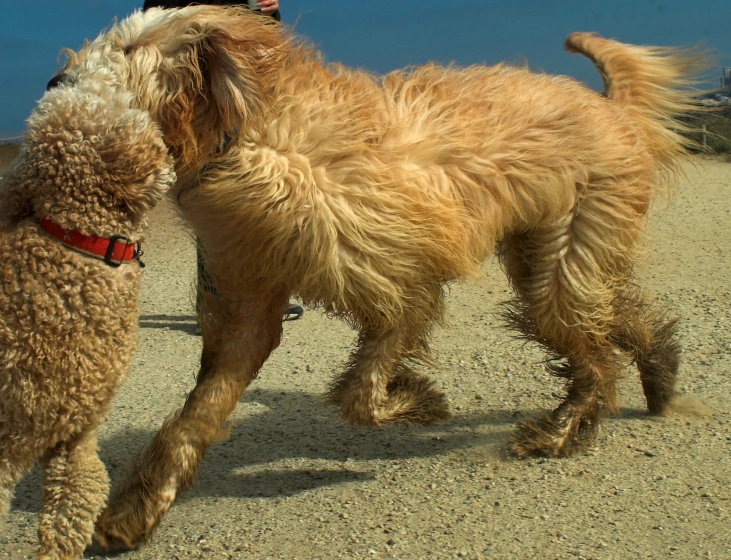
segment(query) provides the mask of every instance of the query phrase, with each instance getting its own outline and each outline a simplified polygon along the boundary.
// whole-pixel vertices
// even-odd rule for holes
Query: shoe
[[[296,320],[302,317],[304,313],[304,310],[302,306],[294,304],[289,302],[287,308],[283,315],[283,321],[287,321]]]

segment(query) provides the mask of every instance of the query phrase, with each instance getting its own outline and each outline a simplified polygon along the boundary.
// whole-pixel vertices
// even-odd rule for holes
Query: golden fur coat
[[[200,316],[204,345],[197,385],[181,410],[168,419],[97,524],[97,538],[103,546],[129,548],[149,536],[181,489],[191,484],[199,462],[247,386],[280,339],[282,310],[290,292],[350,322],[360,334],[346,370],[334,380],[328,395],[349,422],[373,426],[395,421],[428,422],[447,416],[446,399],[415,366],[429,360],[428,343],[432,326],[443,317],[443,285],[475,274],[480,263],[497,250],[517,295],[508,316],[524,336],[546,347],[553,373],[567,379],[566,396],[556,408],[518,426],[510,446],[515,455],[569,455],[593,440],[601,413],[617,409],[616,381],[626,361],[636,362],[651,412],[661,413],[673,397],[679,353],[672,321],[653,309],[632,279],[649,206],[658,192],[670,186],[689,145],[679,118],[695,107],[687,86],[697,60],[692,54],[653,47],[630,46],[582,32],[569,36],[565,47],[592,59],[605,80],[603,96],[566,77],[549,76],[505,65],[462,68],[428,65],[377,76],[322,61],[316,50],[298,40],[284,27],[240,10],[201,6],[172,11],[154,10],[134,14],[70,57],[63,71],[63,87],[83,90],[108,85],[123,102],[148,114],[161,128],[173,156],[179,180],[172,192],[183,216],[199,238],[216,291],[202,293]]]

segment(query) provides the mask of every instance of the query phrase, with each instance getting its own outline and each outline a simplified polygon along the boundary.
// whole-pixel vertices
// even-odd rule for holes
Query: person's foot
[[[302,317],[304,313],[304,310],[302,306],[289,302],[285,311],[283,315],[283,321],[296,320]]]

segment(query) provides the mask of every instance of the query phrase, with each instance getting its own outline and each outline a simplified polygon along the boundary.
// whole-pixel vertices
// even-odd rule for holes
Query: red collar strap
[[[47,219],[41,218],[37,222],[45,231],[65,245],[85,255],[103,260],[108,266],[119,267],[122,263],[137,260],[140,266],[144,266],[139,259],[142,254],[139,242],[130,242],[125,236],[115,235],[110,238],[99,237],[94,235],[88,236],[74,230],[66,230]]]

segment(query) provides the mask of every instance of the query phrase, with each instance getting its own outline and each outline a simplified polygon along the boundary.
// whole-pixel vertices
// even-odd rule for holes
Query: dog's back
[[[569,213],[588,185],[603,183],[619,175],[637,178],[625,201],[639,212],[645,213],[662,180],[662,171],[674,171],[685,154],[689,142],[677,132],[683,128],[675,119],[693,107],[690,95],[678,90],[665,91],[668,81],[647,86],[656,96],[664,93],[664,104],[644,98],[627,105],[612,97],[609,101],[571,78],[534,73],[510,66],[451,68],[430,65],[407,72],[394,72],[382,80],[390,123],[377,148],[391,164],[390,171],[403,177],[402,184],[413,183],[437,196],[448,192],[474,260],[479,261],[487,257],[500,239],[513,230],[529,229],[561,218]],[[660,68],[665,60],[652,60]],[[678,73],[677,85],[683,83]]]

